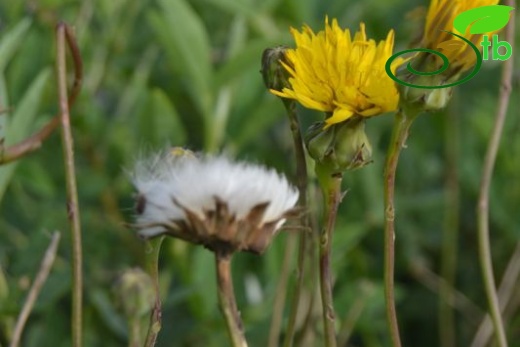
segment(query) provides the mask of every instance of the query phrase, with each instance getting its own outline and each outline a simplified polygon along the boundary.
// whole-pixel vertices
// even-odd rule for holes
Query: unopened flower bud
[[[442,109],[446,107],[452,95],[452,88],[444,88],[440,89],[434,89],[426,96],[425,103],[425,111],[434,111]]]
[[[398,74],[400,79],[415,86],[409,86],[399,85],[401,96],[401,103],[408,107],[412,107],[418,111],[436,111],[442,109],[447,106],[452,94],[452,87],[443,87],[451,83],[459,78],[459,75],[448,75],[447,73],[429,74],[416,74],[406,71]],[[418,63],[416,70],[421,72],[440,71],[440,65],[432,56],[424,55],[420,55],[416,59]]]
[[[281,62],[289,64],[285,56],[286,47],[281,46],[277,46],[279,47],[265,49],[262,55],[261,73],[265,84],[268,89],[272,89],[280,91],[284,88],[289,87],[288,78],[288,74]]]
[[[119,278],[114,289],[119,306],[121,307],[127,318],[134,318],[136,319],[150,312],[154,305],[155,301],[155,293],[153,281],[149,275],[140,269],[137,268],[125,270]]]
[[[306,135],[306,145],[310,155],[318,164],[326,166],[334,173],[340,173],[344,171],[358,168],[370,163],[372,148],[364,129],[364,120],[359,118],[353,118],[353,119],[333,125],[323,130],[324,122],[316,123],[309,128]]]

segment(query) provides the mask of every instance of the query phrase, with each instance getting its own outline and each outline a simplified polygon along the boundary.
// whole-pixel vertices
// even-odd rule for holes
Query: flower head
[[[295,99],[305,107],[331,113],[330,117],[325,120],[326,127],[346,120],[355,115],[368,117],[395,110],[398,104],[399,96],[398,91],[394,83],[385,72],[385,63],[392,54],[394,39],[394,32],[390,30],[386,39],[378,43],[366,36],[364,23],[360,23],[360,30],[352,37],[350,31],[341,29],[336,19],[332,20],[331,25],[326,17],[325,22],[325,30],[315,34],[310,27],[304,25],[301,32],[291,27],[291,32],[295,40],[296,48],[286,50],[286,62],[281,62],[290,75],[289,81],[290,87],[284,88],[280,91],[270,90],[273,94],[286,98]],[[392,67],[393,72],[402,63],[403,59],[396,59]]]
[[[451,72],[462,73],[468,70],[475,64],[476,60],[475,53],[471,47],[455,36],[445,31],[453,32],[462,36],[470,41],[479,48],[482,37],[494,34],[496,32],[492,32],[481,34],[470,34],[469,30],[466,32],[459,32],[454,26],[454,21],[457,16],[463,12],[483,6],[496,5],[500,0],[431,0],[430,6],[428,10],[424,31],[421,42],[421,47],[423,47],[435,50],[439,48],[443,49],[443,54],[449,59]]]
[[[167,151],[149,159],[137,162],[133,174],[133,182],[137,190],[137,213],[135,226],[141,236],[150,237],[162,234],[167,234],[197,244],[201,244],[214,251],[232,252],[242,250],[260,253],[264,251],[270,243],[273,236],[288,216],[295,211],[294,207],[298,197],[298,191],[290,185],[284,176],[260,166],[241,162],[233,162],[224,156],[176,156]]]

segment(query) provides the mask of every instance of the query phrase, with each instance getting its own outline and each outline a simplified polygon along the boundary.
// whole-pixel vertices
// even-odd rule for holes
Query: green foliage
[[[126,346],[128,334],[124,316],[116,306],[111,288],[122,269],[144,265],[143,244],[125,224],[132,222],[133,192],[126,171],[140,154],[169,145],[184,146],[194,150],[224,151],[237,157],[267,164],[292,177],[294,173],[291,136],[282,103],[265,90],[259,70],[262,49],[282,44],[292,45],[288,29],[307,23],[319,31],[325,14],[339,18],[341,26],[357,28],[360,21],[366,22],[368,35],[382,40],[392,26],[397,32],[396,50],[408,45],[403,11],[413,10],[415,3],[409,0],[333,2],[282,0],[242,0],[56,1],[23,2],[0,0],[0,112],[0,134],[10,145],[35,131],[58,110],[55,81],[52,74],[55,52],[54,26],[58,19],[74,25],[85,67],[83,90],[71,111],[83,232],[85,308],[85,346]],[[494,117],[500,64],[488,61],[472,81],[458,87],[447,111],[418,117],[400,161],[397,178],[397,252],[396,267],[397,303],[404,346],[439,347],[437,318],[439,294],[424,271],[440,273],[442,229],[450,227],[446,222],[445,201],[450,191],[449,179],[454,179],[460,191],[458,260],[455,285],[482,314],[486,306],[477,259],[475,210],[482,163]],[[14,323],[49,240],[49,231],[58,230],[63,233],[58,257],[28,322],[23,342],[25,347],[70,346],[70,236],[65,204],[64,170],[59,135],[54,133],[39,151],[11,165],[0,166],[0,345],[7,345]],[[334,291],[338,323],[341,328],[355,304],[363,300],[362,311],[355,322],[350,341],[352,346],[389,346],[382,289],[383,251],[382,168],[391,130],[391,114],[368,121],[366,130],[373,147],[373,163],[346,176],[343,188],[349,190],[341,205],[333,247]],[[226,346],[228,341],[216,301],[213,257],[207,250],[166,239],[161,254],[160,282],[163,305],[163,327],[156,346]],[[520,98],[516,71],[515,89],[494,177],[491,201],[491,227],[496,276],[499,281],[516,243],[520,241],[518,210],[520,198],[520,139],[517,113]],[[235,289],[251,346],[266,346],[274,298],[288,235],[280,235],[263,257],[241,254],[234,259]],[[458,345],[468,346],[482,317],[462,308],[455,309]],[[322,336],[321,317],[317,311],[311,317],[311,330],[305,337],[319,347]],[[508,319],[511,347],[520,347],[518,306]],[[304,128],[322,117],[317,113],[300,109]],[[319,214],[321,194],[311,186],[312,214]],[[257,283],[260,289],[260,301],[252,294]]]

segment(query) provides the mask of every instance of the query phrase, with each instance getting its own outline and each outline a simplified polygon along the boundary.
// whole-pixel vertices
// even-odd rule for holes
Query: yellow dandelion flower
[[[450,63],[450,70],[461,73],[468,70],[475,64],[476,60],[475,53],[471,47],[455,36],[444,31],[453,32],[462,36],[472,42],[475,46],[480,47],[483,36],[489,36],[497,32],[493,32],[482,34],[478,34],[462,33],[456,30],[453,25],[455,19],[459,14],[468,10],[484,6],[494,5],[498,4],[499,0],[432,0],[427,14],[421,47],[423,47],[435,50],[440,47],[449,49],[443,49],[442,53],[447,57]],[[459,41],[461,45],[452,46],[441,45],[445,42],[455,42]]]
[[[394,33],[391,29],[386,38],[378,43],[371,39],[367,39],[364,23],[360,23],[360,29],[352,38],[349,30],[344,30],[339,27],[337,20],[333,18],[331,26],[327,17],[325,23],[325,30],[315,34],[309,26],[303,26],[302,31],[290,28],[296,44],[296,49],[288,49],[283,64],[289,75],[289,81],[290,87],[278,91],[271,89],[272,93],[281,97],[293,99],[308,108],[326,112],[332,115],[325,120],[325,128],[333,124],[342,122],[356,115],[368,117],[395,110],[398,106],[399,94],[394,82],[390,79],[385,71],[385,63],[392,54],[394,39]],[[404,60],[397,58],[392,67],[393,72]]]

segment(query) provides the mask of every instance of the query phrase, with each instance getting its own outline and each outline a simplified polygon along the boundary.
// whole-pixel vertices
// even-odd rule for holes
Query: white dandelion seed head
[[[149,237],[165,232],[176,221],[189,222],[185,209],[196,215],[200,220],[204,220],[208,211],[214,211],[216,207],[216,198],[226,204],[229,214],[239,221],[247,217],[254,208],[263,203],[268,204],[260,220],[261,225],[274,222],[274,230],[283,224],[285,214],[295,206],[299,195],[297,189],[290,184],[285,177],[274,170],[258,165],[242,162],[234,162],[225,156],[175,156],[168,152],[164,152],[149,159],[139,160],[134,167],[132,178],[138,193],[138,205],[141,198],[144,206],[137,216],[137,225],[142,236]]]

